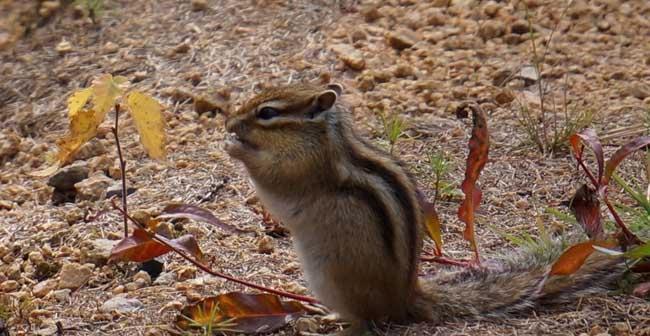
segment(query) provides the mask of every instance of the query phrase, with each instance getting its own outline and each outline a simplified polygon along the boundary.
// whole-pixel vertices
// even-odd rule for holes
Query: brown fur
[[[578,295],[598,280],[606,280],[611,277],[601,277],[604,267],[613,265],[597,260],[590,261],[584,271],[569,277],[548,279],[549,264],[563,248],[555,243],[544,256],[525,252],[521,257],[503,261],[499,269],[471,270],[454,273],[440,273],[432,278],[417,281],[417,268],[422,242],[423,214],[416,197],[415,184],[399,162],[362,140],[354,133],[348,112],[338,103],[332,104],[333,91],[323,87],[307,85],[268,89],[251,99],[227,120],[226,128],[238,138],[227,143],[226,149],[233,157],[243,162],[255,184],[260,199],[273,216],[282,221],[292,232],[296,249],[311,289],[321,301],[354,323],[348,334],[354,334],[364,329],[369,321],[441,320],[463,316],[501,316],[531,307],[539,301]],[[267,120],[257,117],[259,110],[270,106],[280,111],[279,116]]]

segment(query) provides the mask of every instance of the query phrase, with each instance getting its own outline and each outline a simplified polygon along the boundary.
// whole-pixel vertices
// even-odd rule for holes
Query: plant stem
[[[475,268],[481,266],[474,260],[458,260],[452,259],[442,256],[433,256],[429,257],[421,257],[420,260],[426,262],[434,262],[442,264],[462,267],[471,268]]]
[[[262,291],[300,301],[311,303],[319,303],[315,298],[299,295],[261,286],[244,280],[238,279],[226,274],[214,271],[208,266],[188,255],[184,252],[174,247],[173,244],[170,244],[168,239],[145,230],[151,239],[169,248],[194,265],[198,268],[211,275],[235,282],[242,285]],[[133,222],[135,226],[141,229],[145,228],[138,222],[127,214],[125,210],[121,208],[112,200],[112,206],[123,214],[125,218]]]
[[[575,156],[579,164],[583,169],[585,173],[588,177],[589,179],[596,189],[598,189],[600,185],[600,181],[597,181],[595,177],[593,175],[588,169],[581,158],[577,156]]]
[[[606,193],[603,197],[603,201],[604,201],[607,207],[614,218],[616,225],[620,228],[624,235],[627,243],[636,244],[640,245],[644,243],[626,227],[624,223],[607,198]]]
[[[532,24],[532,20],[529,15],[528,7],[526,7],[526,18],[528,22],[530,40],[532,45],[533,53],[533,64],[536,72],[538,92],[540,100],[540,109],[541,127],[543,139],[542,142],[542,150],[545,155],[548,151],[547,145],[548,137],[548,132],[546,122],[546,112],[544,104],[545,100],[544,98],[544,94],[542,78],[542,61],[539,57],[535,41],[535,37],[533,31]]]
[[[127,198],[126,175],[126,163],[123,158],[121,147],[118,134],[118,124],[120,108],[120,104],[115,104],[115,123],[112,129],[116,142],[116,144],[120,165],[122,185],[122,206],[124,217],[124,237],[126,238],[128,235],[128,221]]]

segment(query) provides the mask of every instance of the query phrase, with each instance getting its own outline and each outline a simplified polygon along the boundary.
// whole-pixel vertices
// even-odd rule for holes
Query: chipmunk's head
[[[250,174],[256,182],[280,183],[309,178],[309,175],[318,173],[318,168],[326,158],[328,142],[328,128],[338,118],[335,104],[343,88],[336,83],[325,86],[317,86],[302,84],[267,89],[246,102],[238,111],[229,116],[226,122],[226,129],[230,134],[226,142],[225,150],[233,157],[243,162]]]

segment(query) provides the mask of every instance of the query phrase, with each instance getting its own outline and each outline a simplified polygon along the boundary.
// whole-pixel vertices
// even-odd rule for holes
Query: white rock
[[[123,296],[117,296],[107,301],[100,307],[100,311],[106,313],[116,312],[121,313],[128,313],[137,311],[143,307],[143,303],[136,299],[129,299]]]
[[[155,279],[154,284],[155,285],[169,285],[174,283],[177,279],[176,273],[172,272],[163,272]]]

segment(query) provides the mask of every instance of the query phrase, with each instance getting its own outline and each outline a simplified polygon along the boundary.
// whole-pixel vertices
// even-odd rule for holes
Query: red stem
[[[124,237],[126,238],[128,235],[128,224],[127,217],[128,219],[127,200],[126,175],[126,163],[123,158],[118,133],[118,125],[120,106],[119,104],[115,104],[115,124],[112,130],[116,141],[116,145],[120,164],[122,185],[122,206],[124,217]]]
[[[606,190],[604,196],[603,194],[603,199],[608,208],[610,212],[614,218],[617,225],[622,231],[626,239],[630,243],[640,245],[644,243],[626,227],[622,220],[609,201],[606,196]]]
[[[166,246],[200,269],[209,274],[252,288],[262,291],[292,299],[309,303],[318,303],[316,299],[309,297],[286,292],[264,287],[244,280],[238,279],[226,274],[211,270],[208,266],[196,260],[182,251],[177,249],[166,241],[166,239],[154,233],[151,233],[147,231],[152,239]],[[122,213],[127,218],[133,222],[137,227],[142,228],[141,224],[136,221],[132,218],[111,199],[113,207]]]
[[[585,172],[596,189],[600,188],[599,187],[599,181],[596,180],[596,179],[588,169],[581,158],[575,156],[576,159]]]
[[[471,268],[478,266],[475,260],[458,260],[452,259],[442,256],[433,256],[431,257],[421,257],[420,260],[427,262],[434,262],[442,264],[449,265]]]

